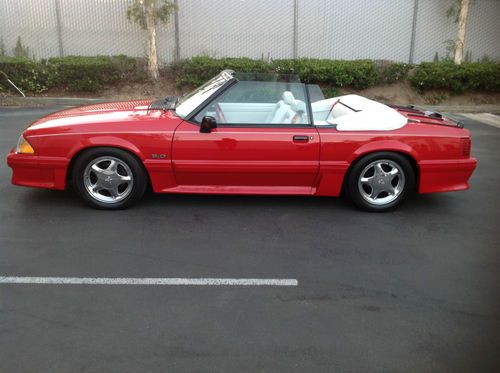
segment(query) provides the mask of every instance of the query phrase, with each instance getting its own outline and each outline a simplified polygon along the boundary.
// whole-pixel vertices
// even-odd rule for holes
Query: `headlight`
[[[18,153],[25,154],[34,154],[35,152],[33,148],[29,142],[21,135],[19,138],[16,148],[16,152]]]

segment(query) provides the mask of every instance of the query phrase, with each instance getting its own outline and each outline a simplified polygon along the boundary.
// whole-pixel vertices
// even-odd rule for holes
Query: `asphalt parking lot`
[[[214,371],[237,372],[275,371],[320,372],[499,372],[500,360],[500,129],[467,119],[463,120],[473,135],[473,153],[480,161],[471,183],[471,191],[413,197],[400,210],[383,214],[361,213],[343,199],[287,197],[149,195],[136,208],[117,212],[95,211],[84,206],[73,193],[13,187],[10,183],[10,171],[3,157],[0,163],[0,276],[113,277],[140,278],[257,278],[296,279],[299,286],[219,286],[61,285],[0,284],[0,372],[179,372]],[[16,142],[21,131],[31,121],[60,107],[45,109],[0,108],[0,154],[5,155]]]

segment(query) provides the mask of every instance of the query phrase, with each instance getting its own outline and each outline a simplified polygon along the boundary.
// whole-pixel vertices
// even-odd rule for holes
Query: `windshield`
[[[226,70],[221,72],[221,73],[193,91],[181,97],[179,100],[175,110],[176,114],[183,119],[188,115],[200,105],[209,97],[214,93],[229,80],[233,79],[232,72],[228,70]]]

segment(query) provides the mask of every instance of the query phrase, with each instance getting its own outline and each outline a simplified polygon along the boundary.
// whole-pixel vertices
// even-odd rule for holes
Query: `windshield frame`
[[[198,126],[201,123],[199,119],[195,119],[206,107],[217,101],[219,97],[223,96],[236,85],[242,83],[249,83],[272,84],[280,83],[285,84],[293,84],[301,88],[303,95],[303,101],[306,106],[306,111],[308,122],[301,124],[293,124],[291,128],[310,127],[314,125],[313,120],[313,114],[307,85],[301,82],[294,82],[268,81],[250,80],[241,81],[235,78],[208,99],[185,119]],[[265,128],[269,127],[284,128],[289,127],[289,124],[285,123],[241,123],[236,122],[232,123],[219,123],[218,126],[223,127],[260,127]]]
[[[232,85],[236,80],[233,75],[233,71],[229,70],[225,70],[220,73],[199,87],[178,99],[176,104],[175,111],[176,115],[185,120],[187,120],[210,100],[221,92],[225,91],[228,85]]]

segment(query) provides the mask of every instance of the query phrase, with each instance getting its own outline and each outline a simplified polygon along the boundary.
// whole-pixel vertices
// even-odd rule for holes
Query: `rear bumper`
[[[469,189],[469,180],[477,164],[477,160],[474,158],[467,158],[469,159],[447,160],[441,160],[423,161],[419,162],[420,176],[419,187],[418,189],[419,193],[426,193],[443,192],[465,190]]]
[[[12,179],[12,184],[17,185],[31,187],[63,190],[66,186],[66,173],[69,162],[67,159],[58,157],[48,157],[24,154],[19,154],[12,151],[7,156],[7,164],[13,170]]]

